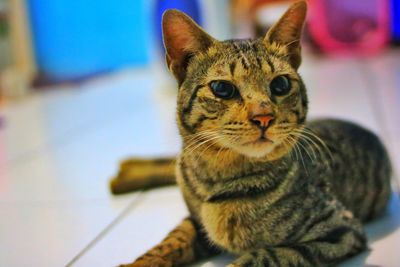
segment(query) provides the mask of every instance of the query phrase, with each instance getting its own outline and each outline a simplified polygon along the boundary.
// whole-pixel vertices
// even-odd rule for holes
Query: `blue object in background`
[[[27,0],[28,5],[33,38],[35,58],[40,72],[47,78],[57,81],[61,81],[77,79],[91,75],[131,65],[142,65],[149,62],[151,49],[150,42],[151,32],[149,0],[120,0],[116,1],[96,0],[73,1],[69,0]]]
[[[392,0],[392,34],[394,41],[400,42],[400,0]]]
[[[201,14],[198,1],[196,0],[157,0],[156,3],[155,15],[156,27],[157,40],[163,52],[164,52],[164,48],[162,38],[162,16],[165,10],[170,9],[177,9],[184,12],[200,25],[202,25],[202,21]]]

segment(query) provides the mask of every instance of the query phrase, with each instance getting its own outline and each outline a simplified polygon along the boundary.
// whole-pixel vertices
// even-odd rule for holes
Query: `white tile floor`
[[[179,150],[179,141],[174,122],[174,93],[163,84],[164,78],[149,70],[136,70],[89,82],[82,85],[38,93],[24,100],[0,109],[4,122],[0,129],[0,266],[114,266],[123,262],[129,262],[155,244],[188,213],[178,191],[175,187],[115,197],[110,195],[107,188],[108,180],[116,170],[118,161],[130,155],[146,156],[172,154]],[[365,59],[337,59],[317,58],[311,55],[306,56],[301,72],[308,87],[310,97],[311,117],[332,116],[350,119],[368,127],[380,135],[389,148],[396,170],[400,170],[400,118],[400,51],[392,50],[376,57]],[[371,250],[347,262],[341,266],[400,266],[400,200],[394,196],[387,216],[367,226]],[[230,260],[231,256],[222,256],[195,266],[222,266]]]

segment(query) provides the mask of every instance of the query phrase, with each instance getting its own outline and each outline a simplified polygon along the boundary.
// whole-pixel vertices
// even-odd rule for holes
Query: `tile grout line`
[[[374,117],[378,125],[382,130],[382,134],[385,139],[390,143],[392,142],[392,136],[389,132],[384,119],[384,114],[380,104],[378,101],[377,93],[376,95],[374,88],[378,88],[378,86],[374,87],[373,84],[377,86],[375,78],[373,80],[374,75],[375,74],[371,71],[367,62],[363,60],[359,60],[358,62],[360,66],[361,73],[363,77],[366,84],[365,86],[370,103],[373,111]],[[395,188],[400,196],[400,184],[398,173],[397,166],[393,166],[393,180]],[[392,153],[389,150],[388,153]]]
[[[66,267],[70,267],[71,266],[75,263],[87,252],[99,241],[115,226],[130,212],[135,208],[145,199],[145,195],[144,192],[137,192],[138,196],[134,198],[130,204],[115,218],[101,231],[97,234],[94,239],[87,244],[84,248],[65,265]]]

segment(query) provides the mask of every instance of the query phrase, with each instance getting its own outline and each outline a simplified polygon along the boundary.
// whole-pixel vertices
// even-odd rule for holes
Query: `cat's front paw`
[[[241,263],[231,263],[231,264],[224,266],[227,267],[243,267],[247,266],[258,267],[268,267],[271,265],[266,265],[264,264],[269,264],[267,263],[258,264],[252,263],[254,264],[249,265],[249,263],[239,264]]]
[[[136,260],[136,261],[130,264],[123,264],[118,267],[172,267],[172,263],[160,257],[147,257],[145,258]]]
[[[246,262],[242,262],[237,261],[233,262],[225,266],[226,267],[240,267],[251,266],[253,267],[253,265],[249,265],[252,263]]]
[[[286,265],[279,265],[275,262],[271,263],[269,256],[266,252],[265,250],[261,250],[257,251],[253,251],[252,253],[246,253],[242,255],[234,261],[225,267],[269,267],[288,266]]]

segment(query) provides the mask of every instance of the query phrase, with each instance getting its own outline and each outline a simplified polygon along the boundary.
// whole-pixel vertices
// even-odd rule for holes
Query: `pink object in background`
[[[386,45],[389,39],[390,33],[390,23],[389,0],[309,0],[309,31],[311,36],[323,52],[331,53],[358,54],[365,55],[372,54],[378,51]]]

